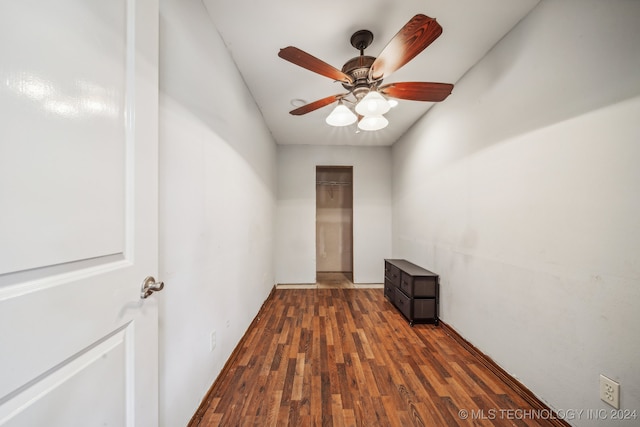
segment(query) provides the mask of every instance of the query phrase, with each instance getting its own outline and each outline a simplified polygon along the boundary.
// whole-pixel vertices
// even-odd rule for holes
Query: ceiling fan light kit
[[[325,120],[327,124],[338,127],[351,125],[357,121],[357,116],[346,106],[342,103],[339,103]]]
[[[361,119],[358,124],[358,128],[362,130],[369,131],[373,131],[380,130],[386,127],[389,123],[387,119],[382,115],[369,115],[371,116],[366,116]]]
[[[421,82],[403,82],[380,85],[384,79],[410,61],[441,35],[443,29],[435,19],[419,13],[409,20],[387,45],[377,58],[364,55],[364,51],[373,40],[373,34],[367,30],[360,30],[353,34],[350,41],[352,46],[360,51],[360,55],[347,61],[340,70],[301,50],[292,46],[281,49],[278,56],[292,63],[341,83],[348,93],[333,95],[299,107],[289,112],[293,115],[302,115],[339,101],[338,105],[325,120],[331,126],[347,126],[357,121],[358,117],[343,103],[343,99],[351,103],[346,97],[351,96],[355,98],[355,111],[360,117],[358,128],[364,130],[380,130],[387,126],[389,122],[383,115],[392,107],[385,97],[428,102],[441,102],[452,92],[453,84]]]
[[[371,91],[363,98],[357,103],[355,109],[357,113],[364,116],[375,115],[381,115],[389,112],[390,106],[386,99],[376,91]]]

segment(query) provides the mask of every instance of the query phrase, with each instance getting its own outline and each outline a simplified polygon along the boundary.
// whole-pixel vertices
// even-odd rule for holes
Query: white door
[[[157,333],[157,300],[162,294],[140,299],[140,284],[146,276],[157,274],[157,132],[158,0],[22,0],[0,2],[0,426],[154,426],[158,424]]]

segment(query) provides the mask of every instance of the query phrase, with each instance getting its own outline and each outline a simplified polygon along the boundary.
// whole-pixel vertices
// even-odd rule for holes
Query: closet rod
[[[329,181],[317,181],[316,184],[319,185],[341,185],[345,186],[353,184],[351,182],[347,182]]]

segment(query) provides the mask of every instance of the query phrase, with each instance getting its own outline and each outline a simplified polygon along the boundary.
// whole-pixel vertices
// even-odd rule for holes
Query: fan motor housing
[[[376,58],[369,56],[361,55],[356,57],[355,57],[346,62],[342,68],[342,72],[343,72],[353,78],[354,83],[351,85],[343,84],[343,88],[350,90],[362,86],[369,87],[368,74],[369,76],[369,70]]]

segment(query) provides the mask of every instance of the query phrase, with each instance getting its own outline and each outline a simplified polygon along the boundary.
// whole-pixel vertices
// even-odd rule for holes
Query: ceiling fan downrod
[[[373,40],[373,35],[371,31],[367,30],[359,30],[354,33],[351,37],[350,42],[353,47],[360,51],[360,55],[364,55],[364,50],[370,45]]]
[[[352,58],[343,65],[342,71],[354,79],[352,84],[343,84],[344,88],[352,92],[355,97],[359,100],[371,89],[371,83],[368,79],[370,68],[376,58],[364,55],[364,50],[370,45],[373,40],[373,35],[371,31],[367,30],[358,30],[351,37],[350,42],[353,47],[359,50],[360,54],[359,56]]]

